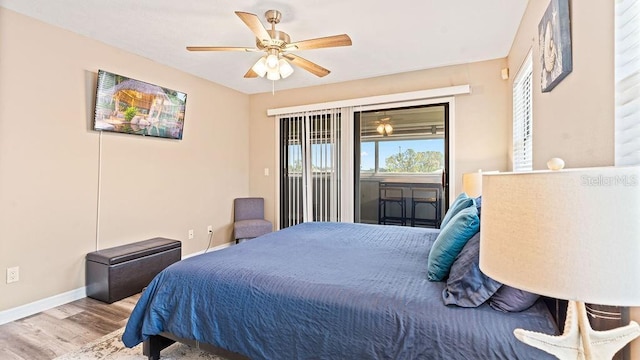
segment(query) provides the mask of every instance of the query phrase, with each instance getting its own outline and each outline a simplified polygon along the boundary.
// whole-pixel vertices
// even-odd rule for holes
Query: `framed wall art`
[[[572,60],[569,7],[569,0],[551,0],[549,5],[538,26],[539,42],[539,48],[541,68],[541,86],[542,92],[549,92],[569,74],[572,70]]]

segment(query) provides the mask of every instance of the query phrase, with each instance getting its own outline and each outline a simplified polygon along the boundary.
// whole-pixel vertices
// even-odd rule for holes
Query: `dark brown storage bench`
[[[151,239],[88,253],[86,257],[86,274],[87,296],[107,303],[111,303],[141,292],[157,274],[165,268],[181,259],[181,241],[162,238]]]

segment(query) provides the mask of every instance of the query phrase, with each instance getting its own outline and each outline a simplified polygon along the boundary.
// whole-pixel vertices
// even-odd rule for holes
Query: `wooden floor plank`
[[[8,350],[25,359],[52,359],[57,357],[56,353],[50,349],[46,343],[44,344],[40,343],[38,344],[34,343],[28,339],[23,336],[16,336],[11,339],[11,342],[6,344],[2,344],[2,347]]]
[[[85,298],[9,323],[0,326],[0,360],[49,360],[78,349],[84,345],[125,326],[129,316],[141,294],[137,294],[111,304],[107,304],[91,298]]]
[[[67,351],[85,343],[101,333],[96,331],[90,332],[82,325],[68,320],[68,317],[64,319],[57,319],[47,313],[41,313],[36,316],[19,321],[23,326],[28,327],[34,332],[42,332],[50,335],[55,339],[54,342],[58,344],[61,352],[66,353]]]
[[[4,347],[0,347],[0,359],[7,360],[23,360],[23,357],[19,356],[8,349],[9,348]]]
[[[54,317],[61,320],[73,315],[85,310],[84,309],[70,303],[69,304],[65,304],[55,308],[50,309],[44,312],[44,313]]]

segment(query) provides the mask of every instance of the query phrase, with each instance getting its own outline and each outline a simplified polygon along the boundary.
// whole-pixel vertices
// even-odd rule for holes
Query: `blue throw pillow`
[[[448,305],[456,305],[462,307],[475,307],[479,306],[489,299],[500,287],[502,284],[494,280],[482,273],[479,267],[479,258],[480,232],[478,232],[467,242],[451,267],[447,284],[442,294],[444,303]]]
[[[476,208],[477,208],[478,212],[478,217],[481,218],[481,214],[482,200],[482,196],[480,196],[474,199]]]
[[[471,206],[461,210],[451,219],[449,224],[442,229],[431,248],[428,257],[428,279],[431,281],[442,281],[446,278],[455,259],[470,238],[479,231],[479,220],[475,206]]]
[[[453,217],[459,212],[464,209],[470,207],[474,205],[474,198],[469,198],[467,194],[463,192],[456,198],[451,206],[446,213],[441,222],[440,227],[441,229],[445,228],[446,224],[450,222]]]
[[[505,312],[518,312],[526,310],[536,302],[540,296],[539,295],[505,285],[504,285],[490,298],[490,305],[493,309]]]

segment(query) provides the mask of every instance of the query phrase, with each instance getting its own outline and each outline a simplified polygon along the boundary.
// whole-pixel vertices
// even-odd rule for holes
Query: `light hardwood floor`
[[[89,298],[85,298],[0,326],[0,360],[48,360],[75,350],[97,339],[126,325],[127,320],[140,295],[140,293],[112,304],[108,304]]]

